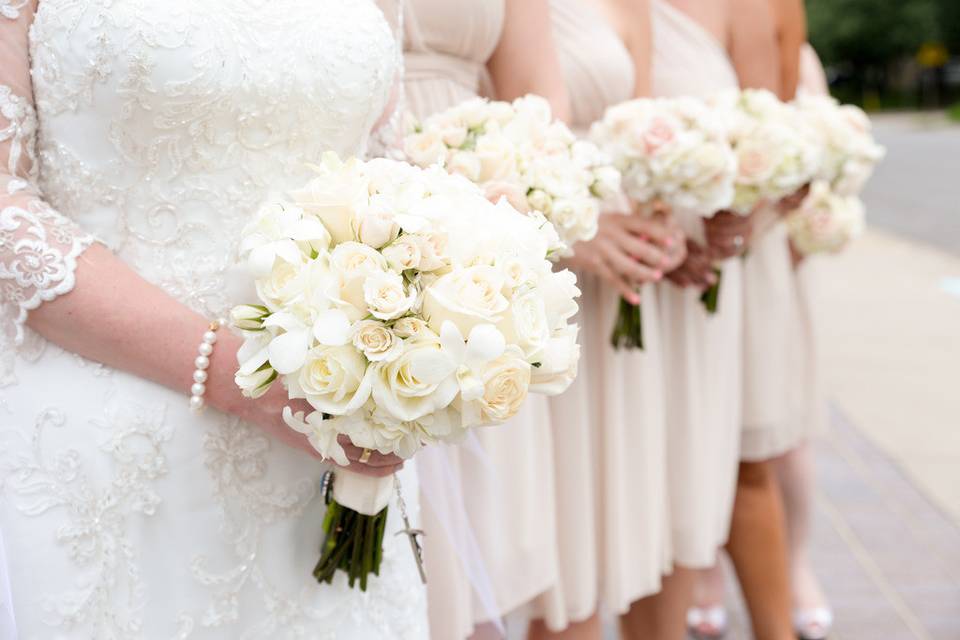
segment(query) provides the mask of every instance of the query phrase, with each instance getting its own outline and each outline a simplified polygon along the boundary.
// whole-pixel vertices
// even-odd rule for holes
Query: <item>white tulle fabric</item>
[[[31,309],[71,290],[83,251],[96,237],[135,270],[185,304],[208,316],[221,316],[235,301],[233,257],[241,227],[267,193],[292,187],[308,175],[303,163],[330,149],[346,154],[362,153],[398,79],[398,47],[384,14],[370,0],[280,0],[268,4],[245,0],[0,0],[0,294],[4,388],[0,389],[0,525],[6,545],[14,611],[21,638],[291,638],[402,639],[427,637],[425,599],[406,540],[397,536],[399,510],[392,508],[381,573],[366,593],[348,589],[344,580],[318,586],[310,574],[318,552],[324,510],[316,486],[325,466],[266,437],[255,428],[211,410],[198,417],[188,411],[185,396],[67,353],[22,328]],[[410,512],[417,516],[417,478],[412,468],[401,473]]]

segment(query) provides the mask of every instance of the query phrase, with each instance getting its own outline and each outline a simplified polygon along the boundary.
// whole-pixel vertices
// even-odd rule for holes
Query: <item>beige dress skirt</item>
[[[424,469],[427,482],[456,482],[456,491],[431,492],[431,486],[422,488],[425,563],[428,576],[428,600],[432,638],[455,640],[468,637],[477,623],[499,617],[531,600],[555,582],[557,573],[555,550],[553,448],[546,397],[531,394],[518,415],[504,425],[478,430],[474,441],[460,447],[445,447],[431,454],[431,469]],[[499,41],[504,15],[504,0],[408,0],[405,15],[405,72],[404,91],[407,109],[422,118],[477,96],[485,64]],[[460,493],[462,504],[444,503],[436,494],[448,497]],[[458,523],[458,514],[465,514],[467,523]],[[467,525],[450,531],[450,523]],[[437,470],[437,458],[441,458],[442,469]]]
[[[699,301],[700,291],[664,283],[657,286],[663,350],[667,430],[667,462],[670,516],[674,562],[689,568],[708,568],[715,564],[718,550],[727,539],[735,489],[740,447],[742,388],[742,332],[743,328],[742,259],[723,261],[718,312],[710,316]],[[653,86],[655,96],[707,96],[721,90],[739,86],[725,48],[703,27],[663,0],[653,0]],[[678,217],[691,238],[703,242],[703,221],[693,214],[677,210]]]
[[[577,274],[582,293],[579,312],[581,363],[578,377],[566,393],[549,401],[554,453],[559,576],[557,582],[533,604],[534,613],[555,630],[590,617],[601,606],[612,614],[626,613],[631,603],[660,589],[662,575],[671,569],[665,467],[666,451],[660,319],[654,286],[641,288],[645,350],[614,350],[609,341],[619,308],[619,294],[594,275]],[[634,74],[633,60],[613,28],[588,0],[550,0],[554,35],[571,100],[575,128],[583,132],[612,105],[633,98]]]

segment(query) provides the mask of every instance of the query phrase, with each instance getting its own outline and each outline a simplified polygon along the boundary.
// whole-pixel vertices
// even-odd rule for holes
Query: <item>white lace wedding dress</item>
[[[226,415],[210,410],[194,416],[185,396],[67,353],[23,327],[28,311],[74,288],[74,270],[93,239],[105,243],[135,270],[179,300],[212,319],[231,307],[229,276],[240,229],[267,192],[292,187],[307,177],[302,163],[330,148],[344,154],[363,153],[372,127],[382,115],[399,68],[396,43],[383,13],[369,0],[0,0],[0,385],[0,528],[6,547],[14,611],[21,638],[276,638],[399,639],[427,637],[425,599],[406,538],[396,536],[398,509],[392,508],[381,575],[365,593],[349,589],[340,575],[333,585],[318,585],[310,574],[318,555],[324,507],[317,491],[324,466]],[[411,464],[401,474],[410,511],[416,511],[417,480]]]

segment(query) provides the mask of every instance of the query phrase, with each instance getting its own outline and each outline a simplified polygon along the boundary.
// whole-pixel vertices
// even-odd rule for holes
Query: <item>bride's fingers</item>
[[[387,467],[401,465],[404,460],[393,454],[383,454],[377,451],[373,450],[369,454],[369,458],[362,463],[368,466],[375,467]],[[359,462],[364,454],[364,448],[358,447],[351,442],[348,437],[344,435],[339,435],[338,440],[344,450],[347,458],[352,461]]]
[[[384,466],[372,466],[368,464],[362,464],[355,461],[343,468],[346,468],[363,475],[374,477],[386,477],[394,474],[401,470],[404,465]]]

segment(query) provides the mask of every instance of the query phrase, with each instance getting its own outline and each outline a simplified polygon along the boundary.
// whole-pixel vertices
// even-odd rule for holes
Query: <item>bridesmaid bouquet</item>
[[[730,143],[737,158],[737,171],[734,185],[735,191],[731,210],[742,215],[749,215],[758,205],[777,201],[796,192],[810,182],[821,168],[821,147],[815,133],[795,107],[782,102],[772,93],[766,90],[748,89],[723,92],[714,97],[711,103],[725,121]]]
[[[491,101],[480,98],[469,100],[427,118],[422,122],[411,122],[403,145],[408,161],[422,167],[439,164],[481,186],[488,198],[494,201],[504,198],[518,211],[538,220],[550,222],[558,235],[550,247],[552,258],[568,255],[573,244],[595,237],[601,202],[619,193],[620,176],[595,145],[577,138],[565,124],[552,118],[549,103],[544,99],[530,94],[511,103]]]
[[[856,196],[844,196],[836,193],[825,180],[817,180],[811,186],[810,192],[799,207],[787,217],[786,224],[792,244],[802,256],[825,252],[836,253],[843,249],[854,239],[862,234],[865,228],[865,211],[862,201]]]
[[[862,110],[852,105],[840,105],[834,98],[827,96],[803,96],[793,102],[808,125],[818,136],[823,152],[822,162],[817,177],[826,181],[834,192],[841,196],[859,195],[877,164],[885,155],[885,149],[876,142],[871,133],[870,120]]]
[[[642,98],[628,101],[609,108],[602,119],[594,124],[591,130],[591,138],[613,161],[615,167],[621,171],[624,192],[635,202],[644,204],[641,209],[653,210],[657,202],[695,213],[706,218],[730,206],[733,201],[737,161],[721,119],[701,101],[693,98]],[[614,348],[643,348],[641,309],[621,298],[618,318],[611,339]]]
[[[235,307],[231,319],[244,336],[236,382],[247,396],[258,397],[279,379],[292,399],[304,399],[312,409],[307,413],[284,410],[286,424],[307,436],[318,452],[342,466],[350,464],[338,439],[345,435],[355,446],[408,458],[427,443],[458,442],[470,428],[501,423],[515,415],[529,392],[559,394],[573,381],[578,365],[577,327],[569,322],[577,310],[575,278],[570,271],[553,272],[548,257],[549,237],[533,218],[518,215],[507,203],[492,204],[474,184],[436,168],[423,170],[395,160],[345,161],[327,153],[314,178],[301,189],[265,204],[243,231],[240,252],[254,279],[259,303]],[[368,573],[378,573],[392,478],[373,478],[338,468],[324,525],[326,537],[314,574],[318,581],[330,583],[337,569],[348,572],[350,585],[366,589]]]

